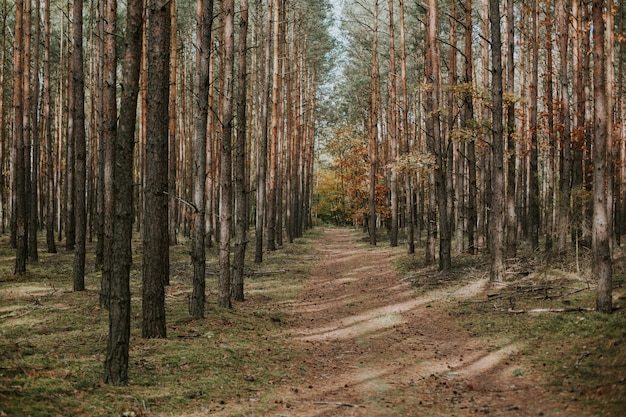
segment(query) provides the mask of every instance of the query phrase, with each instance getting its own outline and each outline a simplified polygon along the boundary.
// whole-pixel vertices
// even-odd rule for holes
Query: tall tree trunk
[[[32,147],[31,156],[32,164],[30,176],[29,227],[29,238],[28,247],[29,259],[34,262],[38,262],[38,248],[39,214],[39,175],[40,153],[39,112],[40,105],[39,101],[40,71],[40,63],[41,24],[40,1],[35,1],[35,14],[32,20],[37,23],[34,25],[35,31],[33,38],[33,51],[32,66],[33,70],[32,81],[32,100],[30,108],[32,124]]]
[[[54,234],[55,226],[55,201],[54,194],[55,190],[53,148],[51,107],[50,50],[50,0],[44,1],[44,51],[43,74],[43,95],[42,99],[43,115],[43,133],[46,150],[46,177],[47,181],[46,198],[46,237],[47,251],[50,253],[56,253],[57,251]]]
[[[84,95],[83,48],[83,0],[73,0],[73,20],[72,24],[73,32],[72,77],[73,77],[72,90],[74,106],[73,110],[75,159],[75,185],[74,189],[75,211],[76,240],[73,273],[73,287],[75,291],[81,291],[85,289],[85,270],[87,214],[86,209],[86,151]]]
[[[104,43],[103,74],[104,86],[102,94],[103,98],[103,130],[102,135],[103,159],[101,171],[103,176],[104,209],[103,216],[103,259],[100,301],[101,308],[109,308],[109,301],[113,238],[114,206],[114,192],[113,188],[114,182],[113,174],[115,162],[115,145],[117,132],[117,51],[116,42],[117,20],[117,0],[105,0],[105,24]]]
[[[259,138],[257,157],[257,181],[256,216],[255,239],[255,263],[262,263],[263,251],[264,231],[266,227],[267,187],[268,122],[268,104],[270,92],[270,69],[272,48],[269,33],[272,23],[273,10],[275,0],[268,0],[267,23],[267,31],[265,41],[264,75],[260,103],[261,130]]]
[[[24,66],[23,57],[24,35],[23,29],[24,9],[24,0],[16,0],[15,7],[15,18],[13,60],[13,115],[14,119],[13,128],[13,154],[14,160],[13,164],[14,192],[14,209],[15,225],[16,259],[14,273],[19,274],[26,272],[27,250],[27,238],[26,231],[27,213],[26,208],[27,203],[26,186],[27,174],[25,169],[24,152],[25,145],[24,140],[24,132],[22,127],[24,110],[23,103],[23,82]]]
[[[244,301],[244,270],[248,223],[247,218],[248,211],[246,170],[247,156],[246,114],[247,106],[247,44],[248,22],[248,0],[240,0],[239,5],[240,11],[238,49],[238,65],[237,130],[234,152],[234,165],[235,179],[234,183],[235,203],[235,226],[232,288],[232,297],[237,301]]]
[[[546,54],[546,69],[544,77],[545,81],[544,89],[545,93],[547,121],[547,145],[543,144],[547,151],[544,167],[545,172],[544,177],[545,190],[544,205],[545,248],[547,252],[552,251],[554,242],[554,194],[555,188],[556,140],[556,131],[554,123],[554,102],[553,67],[552,23],[550,17],[546,21],[546,36],[545,40]],[[546,14],[551,15],[551,0],[546,0]]]
[[[119,125],[119,132],[116,142],[116,167],[114,173],[115,191],[115,207],[113,257],[111,268],[111,302],[109,312],[109,332],[104,377],[106,383],[117,386],[128,385],[128,371],[130,332],[131,299],[129,282],[132,262],[133,200],[134,166],[134,152],[137,104],[142,47],[143,0],[129,0],[127,4],[127,15],[125,45],[123,68],[123,84]]]
[[[269,168],[267,190],[267,215],[266,219],[267,225],[267,250],[272,251],[276,250],[277,201],[278,175],[278,153],[279,131],[279,119],[282,115],[279,116],[279,105],[282,96],[280,86],[281,81],[280,72],[280,44],[282,40],[280,36],[280,26],[281,6],[282,0],[274,0],[273,11],[273,20],[272,33],[273,43],[272,47],[273,51],[272,70],[272,101],[271,124],[271,132],[269,152]]]
[[[504,180],[503,139],[503,100],[502,53],[500,19],[500,5],[498,0],[490,0],[490,12],[492,59],[492,153],[492,189],[493,189],[490,238],[490,246],[492,261],[490,277],[490,282],[503,282],[505,270],[504,257],[504,197],[505,185]]]
[[[530,41],[531,49],[531,76],[529,92],[530,96],[529,100],[530,104],[530,130],[531,134],[529,158],[529,169],[528,226],[530,243],[532,250],[537,250],[539,246],[540,214],[539,203],[538,151],[538,116],[537,112],[538,90],[538,66],[539,56],[538,51],[539,47],[538,42],[538,21],[539,17],[538,8],[538,0],[533,0],[532,11],[532,37]]]
[[[476,197],[477,193],[475,140],[473,134],[467,144],[468,186],[467,224],[468,242],[468,250],[473,255],[476,251],[477,213]],[[464,81],[468,87],[473,87],[473,74],[472,41],[473,34],[472,13],[472,0],[465,0],[465,28],[464,51]],[[463,128],[468,129],[472,127],[474,123],[474,116],[473,95],[469,91],[464,94],[463,115]]]
[[[406,155],[410,154],[410,141],[408,116],[409,104],[408,96],[407,75],[406,41],[405,28],[405,17],[404,0],[399,0],[400,28],[401,67],[402,95],[402,144]],[[414,219],[412,196],[411,172],[407,170],[404,174],[405,186],[405,219],[407,239],[407,253],[412,255],[415,251],[414,234]]]
[[[389,111],[390,117],[388,123],[388,129],[390,152],[390,162],[392,167],[390,175],[391,224],[390,245],[396,247],[398,244],[399,209],[398,204],[398,185],[397,170],[395,166],[397,162],[398,154],[397,122],[396,69],[395,44],[395,33],[393,0],[389,0],[389,52],[390,56],[389,79]]]
[[[223,308],[231,308],[231,262],[230,257],[231,251],[230,247],[231,239],[232,213],[232,134],[233,126],[234,58],[234,0],[223,0],[222,5],[224,15],[223,38],[223,54],[222,59],[224,86],[221,108],[222,118],[222,131],[220,159],[220,186],[221,190],[220,205],[220,247],[219,258],[220,270],[218,290],[218,305]]]
[[[517,252],[517,224],[516,195],[516,143],[515,139],[516,135],[515,94],[515,37],[514,28],[515,24],[514,5],[514,0],[507,0],[506,20],[507,24],[507,52],[506,59],[507,78],[506,90],[508,97],[508,102],[506,103],[507,121],[507,152],[506,205],[506,249],[507,257],[514,258]]]
[[[610,114],[607,107],[606,87],[605,30],[605,23],[603,17],[605,0],[593,0],[592,5],[593,33],[593,74],[594,108],[593,169],[593,211],[592,234],[592,272],[594,277],[598,282],[596,305],[597,310],[604,313],[612,313],[612,259],[610,245],[612,223],[608,215],[606,186],[609,175],[607,171],[607,146],[612,134],[607,130],[608,125],[607,120]]]
[[[569,35],[568,10],[565,4],[565,0],[557,0],[557,21],[559,33],[559,41],[560,63],[559,78],[561,90],[560,107],[560,116],[562,128],[560,167],[559,199],[558,232],[558,248],[559,252],[565,252],[567,248],[570,213],[571,179],[571,134],[570,111],[570,98],[568,78],[568,57]]]
[[[143,291],[143,311],[142,338],[166,337],[166,323],[164,299],[164,286],[169,283],[168,197],[168,125],[167,121],[169,92],[170,34],[170,5],[156,0],[148,0],[147,51],[147,95],[151,103],[147,111],[146,163],[145,205],[143,231],[143,256],[142,269]]]
[[[197,0],[196,30],[199,47],[196,51],[196,73],[194,97],[194,151],[195,157],[193,161],[193,201],[195,208],[192,227],[192,245],[191,258],[194,269],[193,284],[190,312],[193,317],[203,318],[205,311],[205,266],[206,262],[205,245],[206,226],[205,221],[206,203],[205,205],[207,157],[206,153],[208,110],[209,70],[209,62],[211,54],[211,41],[213,17],[213,0]]]
[[[33,103],[31,81],[32,47],[32,0],[25,0],[24,5],[23,18],[24,26],[22,60],[23,58],[23,78],[22,82],[23,116],[22,123],[24,146],[24,160],[26,203],[26,214],[25,235],[27,251],[27,257],[31,254],[28,246],[33,232],[30,228],[32,210],[31,209],[32,168],[31,151],[33,138],[32,121],[32,109]]]
[[[168,127],[168,210],[168,231],[169,245],[177,245],[178,213],[177,188],[177,151],[177,90],[177,77],[178,69],[177,46],[177,27],[176,0],[170,1],[171,27],[170,42],[171,46],[170,59],[170,77]]]
[[[371,245],[376,245],[377,241],[376,231],[377,227],[376,198],[376,191],[378,164],[378,100],[379,102],[378,87],[379,68],[378,59],[378,0],[374,0],[374,23],[372,53],[371,94],[370,105],[369,128],[369,158],[370,162],[369,185],[369,217],[368,221],[369,227],[369,237]]]

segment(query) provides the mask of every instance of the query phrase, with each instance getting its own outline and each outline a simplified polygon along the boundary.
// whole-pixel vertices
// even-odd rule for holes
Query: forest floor
[[[385,242],[371,248],[363,234],[353,229],[319,228],[275,252],[265,254],[264,263],[248,271],[245,303],[237,303],[231,311],[215,306],[215,248],[210,250],[207,319],[191,319],[187,313],[191,274],[187,242],[171,248],[171,284],[167,289],[168,339],[146,340],[140,338],[140,297],[133,296],[129,387],[109,387],[102,382],[102,364],[106,348],[107,312],[98,308],[99,272],[87,274],[87,292],[71,292],[72,253],[43,254],[24,276],[11,275],[11,250],[0,250],[0,416],[149,416],[153,417],[224,416],[556,416],[622,416],[626,406],[626,313],[624,309],[624,254],[617,252],[614,297],[619,308],[610,317],[587,310],[594,306],[595,288],[590,277],[588,252],[583,252],[578,271],[571,259],[519,255],[509,266],[507,283],[491,287],[487,281],[488,259],[482,255],[456,255],[452,270],[441,272],[422,263],[423,252],[407,256],[403,247],[392,248]],[[131,278],[132,294],[141,294],[139,263],[136,259]],[[140,257],[140,246],[136,243],[135,256]]]
[[[394,261],[402,257],[397,248],[373,247],[358,241],[363,235],[347,229],[327,229],[315,245],[319,258],[299,297],[286,304],[289,325],[288,338],[301,353],[289,366],[295,374],[268,399],[271,404],[250,403],[247,408],[226,409],[219,415],[229,415],[235,412],[245,415],[301,416],[457,416],[480,415],[507,416],[552,416],[621,415],[626,408],[624,359],[612,358],[599,366],[613,365],[609,380],[587,381],[590,387],[551,386],[554,380],[546,363],[536,364],[543,354],[533,351],[539,345],[547,358],[562,355],[563,345],[553,345],[549,336],[542,344],[540,331],[534,342],[519,338],[519,330],[483,334],[473,326],[472,320],[481,320],[482,311],[463,311],[463,306],[481,305],[484,298],[494,298],[489,304],[504,321],[517,314],[493,306],[501,294],[508,294],[504,287],[494,288],[472,268],[461,268],[446,277],[427,267],[421,274],[429,278],[420,285],[415,275],[403,280]],[[593,347],[581,346],[581,351],[556,366],[578,368]],[[617,346],[613,354],[626,354],[626,329],[617,330],[619,340],[609,338],[603,342]],[[547,286],[533,284],[539,293],[544,292]],[[488,319],[477,325],[497,326]],[[574,321],[586,320],[574,313]],[[572,314],[556,311],[542,314]],[[559,344],[568,342],[557,337]],[[585,397],[596,397],[590,403]]]

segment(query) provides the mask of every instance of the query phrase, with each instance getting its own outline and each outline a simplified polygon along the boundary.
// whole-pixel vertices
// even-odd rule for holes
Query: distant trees
[[[341,28],[348,40],[346,75],[335,89],[342,95],[339,118],[355,135],[366,134],[370,137],[369,161],[378,160],[377,176],[370,171],[368,188],[388,187],[382,206],[373,211],[370,197],[368,214],[357,221],[386,227],[391,245],[396,244],[395,216],[408,244],[425,244],[425,257],[428,262],[439,261],[439,269],[450,268],[448,243],[454,240],[454,251],[489,252],[492,257],[492,281],[504,280],[507,257],[514,257],[526,241],[532,250],[543,250],[561,257],[578,245],[592,245],[592,200],[593,176],[604,171],[604,202],[593,201],[606,207],[606,223],[615,227],[606,231],[608,241],[620,242],[626,203],[621,187],[624,173],[624,107],[619,82],[623,79],[623,49],[612,33],[623,28],[624,5],[610,2],[539,0],[476,3],[471,1],[423,2],[403,12],[404,1],[383,6],[373,1],[344,4],[345,22]],[[395,48],[395,36],[377,38],[377,26],[387,23],[393,32],[403,18],[406,22],[405,44],[411,45],[401,82],[408,84],[397,92],[396,61],[402,62],[402,47]],[[594,142],[602,120],[595,112],[602,112],[607,122],[607,151]],[[600,22],[591,18],[602,9],[602,22],[608,27],[604,35],[594,30]],[[600,81],[593,69],[603,65],[604,84],[593,84]],[[403,137],[399,155],[393,139]],[[369,230],[370,239],[382,233],[379,228]],[[601,41],[607,50],[592,53]],[[474,27],[480,28],[481,36],[476,38]],[[602,64],[604,55],[614,58]],[[425,242],[420,231],[427,229]],[[380,73],[372,70],[375,61]],[[440,14],[450,18],[435,19]]]

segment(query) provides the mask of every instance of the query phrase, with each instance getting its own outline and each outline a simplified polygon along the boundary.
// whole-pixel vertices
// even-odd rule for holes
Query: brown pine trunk
[[[557,11],[557,22],[559,29],[559,49],[560,61],[559,80],[561,89],[560,108],[560,117],[562,128],[561,138],[560,175],[558,206],[559,206],[557,222],[558,222],[558,248],[559,252],[566,252],[568,247],[568,242],[569,238],[568,234],[570,214],[571,178],[571,134],[570,111],[570,99],[568,77],[568,57],[569,35],[569,26],[567,16],[569,16],[569,11],[566,7],[564,0],[558,0],[556,5]]]
[[[538,51],[539,47],[538,42],[538,21],[539,17],[538,8],[538,0],[533,0],[532,13],[532,33],[530,42],[531,48],[531,77],[529,90],[530,120],[530,132],[531,136],[529,158],[528,224],[529,237],[531,248],[536,251],[539,247],[540,214],[539,201],[538,153],[538,115],[537,111],[538,99],[538,74],[539,56]]]
[[[230,247],[231,239],[232,213],[232,136],[233,125],[234,59],[234,0],[226,0],[221,3],[224,16],[223,37],[223,53],[222,60],[224,88],[221,105],[222,123],[222,130],[220,160],[220,186],[221,190],[220,205],[220,240],[219,245],[220,249],[219,256],[220,271],[218,289],[218,305],[223,308],[231,308],[231,262],[230,257],[231,251]]]
[[[205,200],[206,190],[206,180],[207,156],[206,152],[207,134],[209,75],[209,63],[211,52],[211,41],[213,17],[213,0],[197,0],[196,30],[199,47],[196,51],[196,75],[194,93],[194,153],[195,157],[193,161],[193,197],[194,211],[192,219],[192,241],[191,258],[194,270],[190,314],[194,317],[203,318],[205,311],[205,289],[206,285],[205,272],[206,259],[205,250],[205,240],[206,228],[205,218],[206,204]]]
[[[46,241],[48,253],[56,253],[57,251],[54,234],[55,226],[55,210],[56,206],[54,194],[55,190],[53,148],[51,108],[50,61],[50,0],[44,1],[44,51],[43,74],[43,95],[42,99],[43,121],[43,133],[46,150],[46,176],[47,180],[46,199]]]
[[[273,9],[273,15],[272,36],[273,40],[272,53],[273,58],[272,63],[272,100],[271,123],[271,134],[269,146],[269,162],[267,192],[267,250],[272,251],[276,250],[277,201],[278,175],[278,152],[279,130],[279,104],[281,95],[280,82],[280,43],[282,40],[280,36],[280,22],[281,4],[282,0],[274,0]]]
[[[402,144],[404,153],[409,155],[410,149],[410,141],[408,116],[409,102],[408,97],[407,74],[406,39],[405,33],[404,0],[399,0],[400,28],[401,69],[402,95]],[[405,219],[407,239],[407,254],[412,254],[415,252],[414,233],[414,219],[412,195],[411,171],[404,172],[405,198]]]
[[[173,246],[177,244],[178,219],[177,182],[177,130],[177,76],[178,70],[177,47],[177,29],[176,0],[170,2],[171,12],[171,32],[170,37],[171,41],[170,64],[170,78],[168,128],[169,133],[168,140],[168,231],[169,245]]]
[[[490,0],[490,9],[489,14],[491,26],[492,70],[492,166],[492,187],[493,191],[490,221],[491,228],[489,237],[492,262],[490,276],[490,282],[502,282],[504,278],[505,267],[504,260],[504,225],[505,221],[504,202],[505,185],[504,180],[503,139],[503,99],[502,54],[499,0]]]
[[[378,103],[379,99],[378,88],[379,67],[378,62],[378,0],[374,1],[374,20],[373,39],[372,54],[371,93],[369,123],[369,158],[370,162],[369,183],[369,217],[368,221],[369,229],[369,239],[371,245],[376,245],[377,241],[376,231],[377,227],[376,198],[376,189],[378,165]]]
[[[593,170],[593,211],[592,234],[592,273],[598,284],[596,304],[596,310],[605,313],[612,313],[612,261],[610,245],[612,223],[608,216],[606,184],[610,175],[607,171],[607,147],[612,133],[607,130],[609,113],[606,92],[605,23],[603,17],[605,1],[600,0],[593,0],[592,4],[593,34],[593,79],[594,101]]]
[[[398,157],[397,117],[396,74],[395,39],[394,10],[393,6],[394,0],[389,0],[389,52],[390,56],[389,79],[389,112],[388,131],[390,151],[390,160],[389,162],[392,167],[390,175],[391,225],[390,244],[394,247],[398,245],[399,208],[398,201],[398,185],[397,170],[395,167]]]
[[[507,73],[506,80],[507,78],[506,91],[509,99],[506,104],[507,120],[507,155],[506,192],[506,253],[508,258],[515,258],[517,251],[517,221],[516,198],[516,140],[515,142],[516,130],[515,101],[513,98],[515,95],[515,36],[514,29],[515,25],[514,4],[514,0],[508,0],[506,13],[507,31],[507,60],[506,65]]]
[[[26,233],[27,221],[27,201],[26,188],[27,174],[25,169],[24,152],[25,145],[24,140],[24,132],[22,128],[24,107],[23,106],[23,82],[24,66],[23,57],[24,35],[23,29],[24,9],[23,0],[16,0],[15,7],[15,18],[13,60],[13,115],[14,119],[13,128],[13,170],[14,207],[15,227],[16,259],[14,273],[19,274],[26,272],[27,250],[27,237]]]
[[[32,163],[30,176],[29,227],[29,240],[28,245],[29,259],[33,262],[38,262],[38,256],[39,208],[39,185],[40,143],[39,116],[40,60],[40,49],[41,27],[39,23],[41,20],[40,3],[38,0],[35,4],[35,13],[31,21],[38,23],[34,25],[35,31],[33,37],[32,56],[32,99],[30,108],[32,124],[31,135],[32,140],[31,149],[31,157]]]
[[[86,210],[86,140],[84,103],[85,99],[84,90],[83,51],[83,0],[73,0],[73,17],[72,21],[73,35],[72,70],[72,93],[74,97],[73,120],[74,128],[73,128],[75,160],[75,184],[74,188],[75,214],[76,218],[75,223],[76,238],[73,274],[73,285],[74,291],[81,291],[85,289],[85,268],[86,246],[87,215]]]
[[[274,0],[268,0],[267,23],[267,30],[264,49],[265,49],[264,66],[264,75],[260,101],[260,116],[261,120],[260,125],[261,130],[259,138],[257,157],[257,185],[255,240],[255,263],[261,263],[263,258],[263,253],[264,231],[267,226],[266,212],[267,204],[267,172],[268,150],[268,110],[270,90],[270,69],[272,48],[271,47],[271,38],[269,34],[273,14]],[[262,5],[259,1],[259,11]]]
[[[245,255],[247,240],[247,215],[248,211],[246,170],[247,156],[246,142],[247,104],[247,44],[248,22],[248,0],[240,0],[239,5],[240,11],[238,49],[238,86],[237,109],[237,130],[234,151],[234,168],[235,178],[234,185],[235,203],[234,224],[235,222],[232,287],[232,297],[237,301],[244,301],[244,273]]]
[[[104,379],[106,383],[117,386],[128,385],[128,370],[131,316],[130,272],[132,264],[132,247],[133,215],[134,151],[137,105],[142,47],[141,48],[142,32],[143,0],[129,0],[127,4],[127,13],[125,47],[123,62],[123,84],[118,136],[116,142],[116,166],[114,174],[115,190],[115,213],[111,273],[111,303],[109,311],[109,333],[105,365]]]
[[[468,252],[472,254],[476,252],[477,211],[476,201],[477,191],[476,167],[475,141],[473,137],[467,142],[468,187],[467,216]],[[469,86],[473,86],[473,68],[472,39],[473,33],[472,26],[472,0],[465,0],[465,28],[464,51],[464,82]],[[462,116],[463,120],[462,124],[465,129],[469,129],[474,122],[474,116],[473,95],[468,92],[464,95],[463,111]]]
[[[544,171],[544,181],[545,187],[544,206],[545,248],[548,253],[553,249],[554,241],[554,204],[555,174],[556,154],[555,150],[556,144],[556,131],[554,123],[554,100],[552,42],[552,25],[551,20],[549,17],[546,21],[546,34],[545,43],[547,59],[546,60],[545,84],[544,89],[546,93],[545,99],[546,103],[547,131],[547,154],[545,160]],[[546,6],[547,8],[546,13],[551,15],[551,2],[547,1]]]
[[[145,205],[143,231],[143,256],[142,269],[143,291],[143,310],[142,337],[149,338],[166,337],[166,323],[164,299],[164,286],[168,284],[169,278],[168,201],[166,192],[168,188],[168,126],[167,122],[169,91],[170,33],[170,5],[156,0],[148,0],[147,51],[147,95],[150,101],[147,111],[145,194]]]

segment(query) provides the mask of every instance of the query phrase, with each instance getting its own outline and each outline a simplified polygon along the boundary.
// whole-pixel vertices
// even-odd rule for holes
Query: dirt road
[[[281,387],[268,415],[279,416],[457,416],[480,415],[511,416],[581,416],[574,405],[565,404],[535,382],[541,375],[530,375],[517,367],[518,347],[472,337],[448,314],[449,300],[473,294],[484,286],[484,281],[478,281],[464,287],[436,291],[420,296],[394,272],[391,264],[394,253],[389,249],[373,248],[355,243],[358,235],[346,229],[328,229],[317,244],[319,262],[308,282],[301,298],[289,306],[291,327],[289,331],[296,345],[303,353],[292,366],[293,374],[288,386]],[[245,415],[256,415],[253,408]]]

